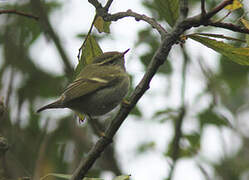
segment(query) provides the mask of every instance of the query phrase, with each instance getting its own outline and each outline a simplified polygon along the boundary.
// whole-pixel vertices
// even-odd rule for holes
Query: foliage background
[[[181,48],[179,44],[172,51],[168,61],[163,65],[151,84],[151,88],[125,122],[115,140],[113,145],[106,150],[93,169],[89,172],[88,176],[93,177],[117,175],[126,173],[132,175],[131,179],[149,179],[148,177],[156,179],[180,179],[184,177],[191,177],[195,179],[221,179],[228,180],[249,178],[248,135],[248,87],[248,67],[236,64],[189,39]],[[52,0],[44,2],[46,13],[40,22],[27,18],[10,14],[0,14],[0,43],[1,53],[0,62],[1,92],[0,134],[8,140],[9,150],[1,157],[0,172],[0,178],[14,179],[25,176],[32,177],[36,179],[52,172],[70,174],[96,141],[97,137],[92,130],[90,123],[79,125],[75,116],[71,111],[63,110],[55,110],[40,114],[35,113],[37,108],[56,98],[70,80],[70,69],[77,64],[77,53],[94,15],[94,10],[88,2],[81,1],[78,8],[89,9],[86,13],[79,13],[77,19],[67,19],[66,14],[74,9],[69,1],[56,1]],[[138,82],[160,42],[159,36],[147,25],[129,19],[112,23],[110,35],[94,33],[104,51],[117,50],[122,51],[128,47],[133,49],[127,59],[127,68],[132,77],[134,87]],[[142,7],[133,7],[133,3],[126,3],[126,7],[118,1],[114,1],[111,10],[115,12],[128,9],[141,10],[169,28],[172,23],[165,14],[166,1],[148,1],[134,2]],[[35,14],[40,14],[34,1],[18,0],[20,1],[0,2],[1,9],[14,9]],[[202,27],[190,31],[212,32],[230,35],[242,39],[246,39],[245,35],[208,27]],[[237,24],[239,18],[249,10],[245,5],[242,9],[235,10],[226,20]],[[190,0],[190,16],[200,11],[200,1]],[[67,45],[72,43],[64,39],[65,33],[70,33],[77,42],[71,48]],[[178,124],[182,134],[177,152],[175,144]],[[137,25],[139,30],[129,36],[126,30],[134,27],[129,24]],[[65,21],[72,26],[67,29],[58,29],[57,25]],[[208,10],[217,5],[219,1],[206,1]],[[51,30],[46,21],[47,15],[55,35],[51,37]],[[75,30],[73,24],[80,24],[82,29]],[[219,19],[227,13],[223,12],[214,18]],[[61,44],[63,52],[59,50],[57,43]],[[246,45],[228,41],[238,46]],[[184,113],[181,104],[185,104]],[[57,36],[60,42],[55,42]],[[68,66],[64,60],[69,62]]]

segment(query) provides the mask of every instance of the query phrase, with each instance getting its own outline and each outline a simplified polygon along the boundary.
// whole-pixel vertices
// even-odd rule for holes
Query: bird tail
[[[44,106],[37,110],[37,114],[38,113],[44,110],[54,108],[63,108],[62,103],[61,105],[61,100],[60,99],[54,102]]]

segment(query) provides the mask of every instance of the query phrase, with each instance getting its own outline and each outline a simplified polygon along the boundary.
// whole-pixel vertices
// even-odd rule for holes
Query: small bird
[[[106,114],[120,104],[123,99],[126,95],[129,89],[130,83],[129,75],[126,71],[124,63],[124,56],[129,50],[129,49],[124,52],[107,52],[93,59],[92,63],[84,67],[72,83],[68,85],[58,100],[41,108],[37,110],[38,113],[44,110],[52,108],[68,108],[73,110],[79,113],[86,114],[90,116],[98,116]]]

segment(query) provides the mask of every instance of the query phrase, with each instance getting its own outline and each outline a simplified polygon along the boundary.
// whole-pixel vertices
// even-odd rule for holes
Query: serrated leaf
[[[94,58],[103,54],[103,53],[99,45],[96,40],[95,40],[93,36],[89,35],[87,38],[85,45],[82,50],[82,54],[79,62],[75,70],[74,78],[75,77],[80,73],[80,72],[85,65],[93,63],[92,62],[93,58]]]
[[[159,13],[166,21],[171,27],[173,27],[177,20],[179,15],[179,0],[156,0],[155,3],[157,7]]]
[[[199,42],[204,45],[220,53],[225,56],[232,61],[242,65],[249,65],[249,48],[238,48],[226,43],[205,37],[204,37],[197,35],[191,35],[187,36],[194,40]]]
[[[64,174],[54,173],[50,173],[46,175],[39,180],[43,180],[50,176],[51,176],[63,179],[70,179],[72,175],[68,174]]]
[[[229,5],[228,5],[224,8],[231,11],[233,11],[242,7],[243,7],[243,6],[239,0],[233,0],[233,3]]]
[[[130,176],[131,175],[121,175],[116,177],[112,180],[129,180]]]
[[[106,33],[110,33],[110,26],[111,22],[108,22],[104,21],[104,19],[100,16],[98,16],[94,22],[94,25],[96,29],[97,29],[99,33],[105,32]]]

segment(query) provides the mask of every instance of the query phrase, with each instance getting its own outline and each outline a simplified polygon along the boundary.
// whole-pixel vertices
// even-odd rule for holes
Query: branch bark
[[[249,29],[244,28],[233,24],[231,23],[215,22],[208,22],[207,25],[210,26],[221,28],[230,30],[236,32],[244,33],[249,34]]]
[[[0,10],[0,14],[14,14],[22,16],[36,20],[39,20],[39,17],[35,16],[36,15],[29,14],[25,12],[18,11],[14,9],[15,10]]]
[[[146,22],[151,25],[151,27],[156,29],[158,31],[161,36],[161,37],[165,37],[167,33],[167,32],[156,20],[145,15],[142,15],[132,11],[130,9],[125,12],[121,12],[113,14],[104,15],[104,17],[103,17],[105,21],[116,21],[125,17],[134,17],[136,21],[142,20]]]

